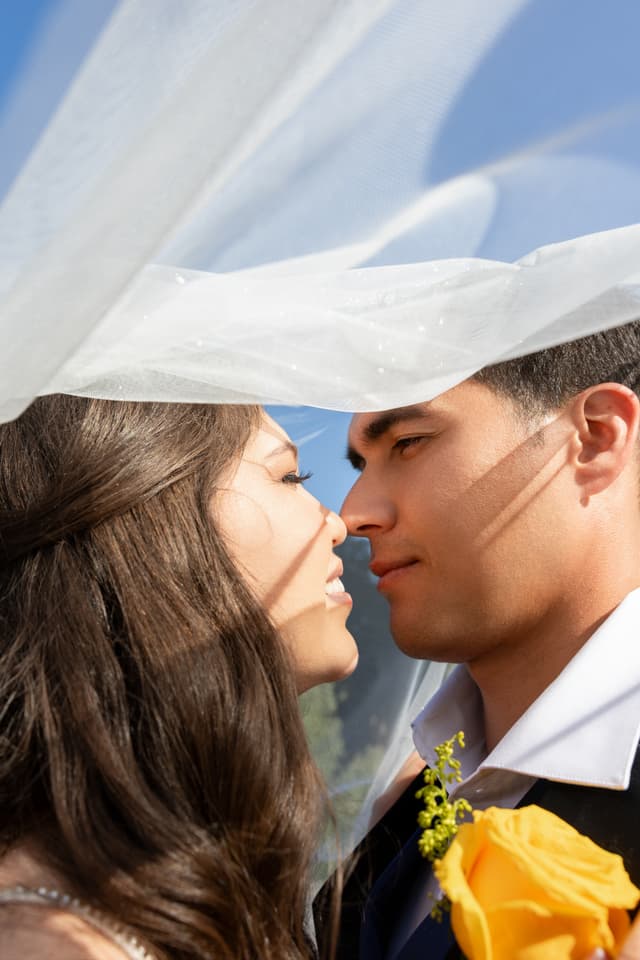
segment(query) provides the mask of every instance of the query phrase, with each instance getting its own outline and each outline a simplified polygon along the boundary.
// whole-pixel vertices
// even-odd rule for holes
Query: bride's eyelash
[[[308,471],[309,472],[300,473],[292,472],[285,474],[282,478],[282,483],[293,484],[302,484],[313,476],[312,472]]]

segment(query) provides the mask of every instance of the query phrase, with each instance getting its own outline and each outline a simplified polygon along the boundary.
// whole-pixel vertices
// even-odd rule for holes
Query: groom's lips
[[[373,574],[380,578],[377,585],[377,590],[382,591],[391,586],[402,578],[410,568],[416,565],[418,561],[413,558],[404,558],[400,559],[388,561],[375,560],[370,563],[369,567]]]

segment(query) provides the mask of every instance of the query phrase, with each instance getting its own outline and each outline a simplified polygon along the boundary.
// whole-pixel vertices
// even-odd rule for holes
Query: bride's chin
[[[355,670],[358,664],[359,660],[359,651],[356,649],[352,659],[345,671],[340,679],[344,679],[350,676]]]
[[[345,656],[340,658],[339,662],[335,663],[332,671],[323,682],[334,682],[345,679],[351,675],[356,669],[359,659],[359,652],[354,639],[349,632],[345,629],[345,648],[348,644],[348,649],[345,649]]]
[[[345,630],[345,636],[344,640],[345,646],[344,656],[334,657],[324,665],[319,665],[314,669],[302,669],[296,672],[296,681],[298,693],[302,694],[317,686],[346,679],[353,673],[357,666],[359,658],[359,653],[352,636]]]

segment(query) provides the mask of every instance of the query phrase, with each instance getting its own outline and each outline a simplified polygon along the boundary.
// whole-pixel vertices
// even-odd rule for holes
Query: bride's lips
[[[375,560],[370,563],[369,567],[373,574],[379,577],[377,588],[381,593],[401,580],[418,562],[415,558],[401,558],[399,559],[385,561]]]
[[[344,587],[340,578],[343,573],[343,565],[341,561],[338,561],[329,573],[325,586],[325,594],[328,599],[335,603],[352,605],[353,601],[351,595],[345,591]]]

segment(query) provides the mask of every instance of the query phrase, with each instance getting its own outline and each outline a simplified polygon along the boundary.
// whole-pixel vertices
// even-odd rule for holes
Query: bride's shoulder
[[[55,960],[126,960],[130,955],[79,913],[66,909],[64,902],[56,903],[55,898],[39,894],[39,890],[50,892],[56,889],[57,879],[37,856],[25,847],[13,850],[0,859],[0,957],[19,957],[23,960],[41,960],[45,957]]]

